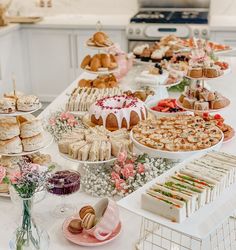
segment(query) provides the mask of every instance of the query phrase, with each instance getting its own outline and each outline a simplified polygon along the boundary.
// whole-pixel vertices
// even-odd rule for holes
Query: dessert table
[[[47,231],[50,237],[50,250],[60,250],[64,249],[68,250],[79,249],[83,248],[71,243],[64,238],[62,231],[62,224],[65,219],[60,219],[54,218],[50,212],[55,205],[61,201],[58,198],[48,194],[44,200],[36,204],[34,208],[35,216],[38,221]],[[130,249],[134,249],[135,244],[139,237],[141,222],[141,217],[126,210],[121,208],[120,211],[120,216],[122,224],[122,231],[120,236],[112,242],[100,247],[96,247],[96,249],[100,250],[113,249],[111,250]],[[236,106],[236,57],[227,57],[227,61],[231,64],[232,73],[221,79],[212,80],[208,85],[213,89],[219,91],[231,101],[230,106],[220,112],[223,116],[228,124],[235,128],[236,128],[236,118],[235,114]],[[19,220],[19,213],[20,209],[17,209],[17,204],[12,203],[9,198],[0,198],[0,219],[1,223],[0,230],[0,249],[4,250],[8,248],[8,243]],[[41,119],[47,118],[53,112],[64,108],[64,106],[69,94],[77,83],[79,79],[91,77],[88,73],[83,73],[40,114]],[[44,150],[44,152],[51,154],[53,161],[57,163],[63,168],[78,169],[78,165],[61,157],[58,152],[56,143],[53,143],[50,147]],[[80,191],[68,197],[66,202],[73,203],[78,209],[85,204],[94,204],[98,199],[87,194],[81,190]],[[221,150],[229,153],[236,154],[236,140],[234,139],[231,141],[224,144]],[[136,73],[134,69],[129,74],[123,82],[125,81],[127,87],[127,82],[132,84]],[[170,93],[171,96],[176,96],[180,93]]]

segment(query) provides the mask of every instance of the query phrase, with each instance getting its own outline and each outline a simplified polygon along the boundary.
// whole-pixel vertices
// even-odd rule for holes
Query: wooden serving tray
[[[11,17],[7,17],[8,22],[13,23],[31,24],[32,24],[42,21],[43,18],[38,16],[26,17],[28,16],[9,16]]]

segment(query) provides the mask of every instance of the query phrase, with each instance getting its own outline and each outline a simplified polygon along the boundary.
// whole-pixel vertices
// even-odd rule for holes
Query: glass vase
[[[49,247],[49,237],[46,231],[42,230],[36,223],[33,217],[32,211],[33,199],[34,198],[30,198],[26,199],[22,199],[22,215],[21,224],[16,230],[12,239],[9,244],[11,250],[47,250]]]

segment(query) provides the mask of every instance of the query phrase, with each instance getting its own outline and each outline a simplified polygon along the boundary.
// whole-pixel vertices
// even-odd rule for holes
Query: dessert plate
[[[88,45],[88,40],[85,44],[86,47],[94,50],[106,51],[114,47],[114,44],[110,46],[98,47],[100,46],[92,45]]]
[[[181,103],[178,98],[176,101],[177,105],[181,108],[187,111],[193,112],[196,113],[202,113],[206,112],[211,113],[218,112],[228,107],[230,104],[231,103],[229,99],[227,98],[226,97],[227,101],[227,106],[224,107],[220,109],[214,109],[204,110],[200,110],[190,109],[183,107],[182,103]]]
[[[79,234],[73,234],[69,232],[67,228],[71,220],[75,218],[73,217],[68,217],[63,224],[62,230],[63,230],[64,237],[68,240],[78,245],[83,246],[87,246],[92,247],[104,245],[116,239],[120,234],[122,229],[122,225],[121,222],[119,223],[117,227],[111,235],[110,237],[103,241],[100,241],[95,238],[84,232],[83,232]]]
[[[96,164],[101,164],[105,163],[114,162],[117,158],[114,157],[108,160],[100,161],[83,161],[75,159],[74,159],[67,154],[60,153],[60,154],[63,158],[68,160],[71,161],[82,164],[91,164],[89,165]]]
[[[29,114],[33,113],[41,109],[42,108],[42,104],[40,103],[37,109],[35,109],[31,111],[16,111],[12,113],[6,113],[8,114],[2,113],[0,113],[0,117],[5,116],[3,117],[10,116],[15,117],[17,116]]]
[[[193,80],[203,80],[210,81],[212,80],[221,78],[230,73],[231,73],[231,68],[229,67],[228,69],[224,70],[223,69],[223,74],[220,75],[220,76],[212,78],[203,77],[199,78],[194,78],[187,75],[184,76],[187,78]]]
[[[31,151],[24,151],[20,153],[8,153],[10,154],[2,153],[0,151],[0,155],[5,156],[20,156],[33,154],[40,151],[41,150],[46,148],[50,146],[53,141],[53,137],[52,136],[49,132],[45,131],[43,133],[44,141],[43,146],[35,150]]]
[[[200,153],[198,154],[214,150],[218,150],[221,148],[223,141],[224,137],[223,132],[221,132],[222,136],[221,140],[215,145],[211,147],[204,149],[200,150],[188,151],[172,151],[174,152],[168,151],[155,149],[144,145],[135,140],[133,136],[133,131],[130,132],[130,137],[134,145],[137,149],[141,150],[141,152],[146,153],[151,156],[154,157],[158,157],[170,159],[179,160],[187,159],[187,158],[192,156],[195,154]]]

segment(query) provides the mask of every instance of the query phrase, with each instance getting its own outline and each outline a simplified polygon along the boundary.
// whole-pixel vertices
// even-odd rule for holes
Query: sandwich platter
[[[88,165],[97,164],[101,164],[114,162],[117,158],[113,157],[108,160],[100,161],[83,161],[75,159],[66,154],[60,153],[60,154],[63,158],[76,163],[83,164],[90,164]]]
[[[133,132],[131,129],[130,136],[130,137],[135,147],[142,152],[146,153],[151,156],[154,157],[158,157],[176,160],[182,160],[190,157],[196,154],[201,153],[205,153],[209,151],[215,150],[219,150],[221,147],[223,142],[224,136],[222,131],[221,130],[222,137],[220,141],[215,145],[211,147],[205,149],[190,151],[174,151],[174,152],[162,150],[155,149],[144,145],[138,142],[133,136]]]
[[[31,151],[24,151],[20,153],[1,153],[0,151],[0,155],[5,156],[21,156],[33,154],[39,152],[41,150],[46,148],[50,146],[53,141],[53,137],[52,136],[49,132],[45,131],[43,133],[44,143],[43,141],[43,146],[35,150]]]
[[[200,239],[206,239],[216,228],[220,226],[222,222],[234,212],[236,205],[236,183],[232,182],[227,188],[221,188],[221,193],[217,196],[213,200],[201,207],[196,211],[180,223],[175,222],[160,215],[155,214],[143,208],[142,207],[142,196],[147,193],[145,192],[157,183],[165,183],[171,175],[175,175],[177,171],[179,171],[184,168],[190,161],[196,160],[205,155],[205,153],[200,153],[178,164],[171,169],[167,171],[163,174],[126,197],[118,201],[118,205],[149,220],[155,222],[160,225],[164,226],[172,230],[177,231],[186,235]],[[175,212],[173,208],[173,218]]]
[[[38,107],[38,108],[35,109],[30,111],[16,111],[12,113],[0,113],[0,117],[4,117],[9,116],[14,117],[22,115],[30,114],[35,112],[41,109],[42,108],[42,104],[40,103]]]

